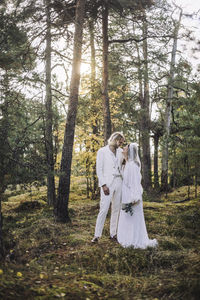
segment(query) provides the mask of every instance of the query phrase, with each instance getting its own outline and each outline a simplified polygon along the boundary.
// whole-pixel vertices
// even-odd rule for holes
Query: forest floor
[[[107,218],[102,238],[98,244],[91,244],[90,240],[93,236],[98,208],[98,200],[88,200],[84,192],[80,187],[73,189],[70,199],[69,209],[72,222],[68,224],[58,224],[54,223],[52,208],[48,207],[45,201],[46,197],[45,188],[21,194],[15,191],[7,193],[7,198],[3,203],[4,227],[4,236],[6,251],[6,260],[0,265],[0,299],[4,300],[15,299],[86,299],[146,299],[150,300],[173,299],[199,299],[200,290],[200,198],[180,203],[173,203],[187,197],[186,188],[181,188],[168,195],[168,199],[156,197],[154,202],[145,197],[144,206],[145,219],[150,238],[157,238],[159,245],[156,249],[137,250],[132,248],[124,249],[118,244],[109,240],[109,217]]]

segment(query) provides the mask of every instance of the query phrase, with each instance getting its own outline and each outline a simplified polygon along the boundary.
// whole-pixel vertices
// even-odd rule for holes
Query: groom
[[[94,239],[90,242],[95,243],[99,241],[97,240],[101,237],[105,221],[111,202],[112,202],[111,212],[110,229],[110,239],[116,240],[117,227],[121,202],[121,198],[122,176],[121,171],[123,158],[121,146],[122,146],[125,140],[123,134],[119,132],[114,132],[111,136],[108,141],[108,145],[99,149],[97,153],[96,169],[99,183],[99,187],[101,188],[100,208],[96,223]]]

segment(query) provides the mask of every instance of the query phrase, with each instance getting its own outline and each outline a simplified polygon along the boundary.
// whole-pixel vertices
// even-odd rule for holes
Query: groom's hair
[[[125,139],[124,135],[122,134],[124,133],[118,132],[114,132],[110,137],[108,140],[108,145],[110,145],[115,141],[122,139],[121,138]]]

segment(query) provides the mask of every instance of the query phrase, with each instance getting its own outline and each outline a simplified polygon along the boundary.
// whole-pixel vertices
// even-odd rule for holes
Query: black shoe
[[[98,243],[98,239],[100,239],[98,237],[94,237],[91,241],[93,243]]]
[[[117,235],[112,236],[114,237],[110,236],[110,238],[112,241],[116,241],[117,243]]]

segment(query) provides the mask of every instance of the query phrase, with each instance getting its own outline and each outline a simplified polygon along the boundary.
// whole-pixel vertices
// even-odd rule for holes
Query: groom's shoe
[[[110,239],[115,242],[117,242],[117,235],[113,235],[115,236],[110,236]]]
[[[93,243],[98,243],[99,238],[98,237],[94,237],[91,241]]]

